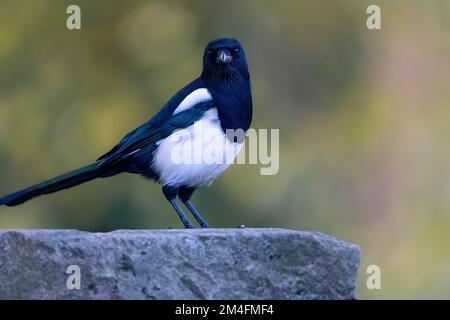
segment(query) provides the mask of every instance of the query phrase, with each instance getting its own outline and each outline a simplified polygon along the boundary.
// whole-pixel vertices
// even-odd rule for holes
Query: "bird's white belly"
[[[151,166],[154,171],[159,175],[160,184],[178,187],[178,186],[199,187],[211,184],[234,160],[242,147],[242,143],[232,142],[227,139],[221,128],[216,109],[209,109],[202,118],[189,127],[175,132],[170,136],[160,142],[157,149],[154,152],[154,157]]]

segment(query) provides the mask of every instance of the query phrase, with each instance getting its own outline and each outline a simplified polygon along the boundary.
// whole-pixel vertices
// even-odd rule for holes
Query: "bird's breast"
[[[205,112],[204,116],[192,125],[184,129],[176,131],[165,139],[160,141],[153,154],[153,160],[150,167],[158,174],[160,183],[164,185],[178,186],[199,187],[207,185],[211,183],[233,162],[242,146],[242,143],[230,141],[226,136],[222,129],[218,115],[217,109],[213,108]]]

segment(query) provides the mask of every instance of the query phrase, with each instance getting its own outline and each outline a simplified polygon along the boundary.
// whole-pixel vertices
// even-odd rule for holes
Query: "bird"
[[[192,215],[201,228],[209,228],[208,224],[190,200],[194,192],[199,188],[208,186],[226,170],[238,154],[244,142],[245,136],[252,122],[253,109],[250,76],[245,52],[239,41],[232,38],[221,38],[208,42],[203,54],[203,67],[200,76],[181,89],[149,120],[127,134],[109,151],[88,165],[0,198],[0,205],[17,206],[35,197],[70,188],[97,178],[106,178],[122,173],[138,174],[162,185],[162,193],[178,215],[185,228],[195,228],[176,199],[181,201]],[[186,150],[194,152],[211,148],[226,155],[226,161],[206,161],[201,157],[195,161],[185,161],[193,158]],[[177,153],[181,154],[178,160],[174,160]],[[239,136],[236,132],[244,133]]]

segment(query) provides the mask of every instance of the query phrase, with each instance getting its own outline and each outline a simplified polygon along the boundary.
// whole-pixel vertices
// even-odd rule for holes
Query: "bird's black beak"
[[[216,62],[224,64],[228,64],[232,62],[233,58],[229,51],[225,49],[220,49],[217,53],[217,55]]]

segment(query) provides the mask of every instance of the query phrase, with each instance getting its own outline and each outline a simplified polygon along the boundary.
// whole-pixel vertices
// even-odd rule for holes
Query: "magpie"
[[[201,75],[179,91],[148,121],[123,137],[118,144],[91,164],[0,198],[0,205],[15,206],[41,195],[53,193],[98,178],[106,178],[122,173],[139,174],[162,185],[162,193],[177,213],[185,228],[194,228],[177,201],[177,196],[202,228],[208,228],[207,223],[189,200],[196,189],[209,185],[231,164],[243,144],[243,138],[231,133],[239,131],[245,134],[251,125],[252,117],[252,100],[250,80],[246,56],[241,45],[236,39],[223,38],[209,42],[205,49],[203,56],[203,69]],[[226,157],[226,161],[184,161],[187,157],[181,156],[181,161],[174,161],[174,154],[181,151],[203,149],[208,148],[221,151]]]

